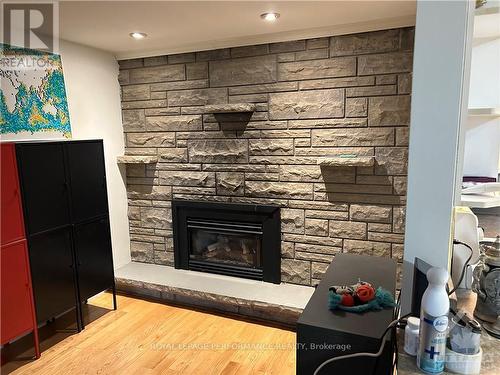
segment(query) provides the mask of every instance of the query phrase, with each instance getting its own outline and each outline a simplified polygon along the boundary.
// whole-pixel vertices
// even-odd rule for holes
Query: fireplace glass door
[[[227,222],[196,219],[187,219],[187,225],[189,236],[189,261],[190,269],[203,268],[203,270],[210,268],[215,272],[217,267],[219,272],[225,269],[229,270],[233,268],[244,268],[260,270],[262,266],[261,248],[262,244],[262,224]]]

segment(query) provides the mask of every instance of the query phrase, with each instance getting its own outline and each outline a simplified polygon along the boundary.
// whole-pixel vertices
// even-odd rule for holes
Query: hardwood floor
[[[110,311],[110,294],[102,294],[90,300],[86,311],[87,321],[91,321],[81,333],[68,335],[67,330],[50,328],[54,332],[42,334],[42,357],[34,362],[22,358],[31,352],[22,353],[2,367],[2,373],[25,374],[178,374],[239,374],[276,374],[283,375],[295,373],[295,333],[287,330],[202,312],[118,295],[118,311]],[[63,337],[54,337],[65,332]],[[7,351],[16,351],[8,347]],[[8,346],[20,345],[15,343]]]

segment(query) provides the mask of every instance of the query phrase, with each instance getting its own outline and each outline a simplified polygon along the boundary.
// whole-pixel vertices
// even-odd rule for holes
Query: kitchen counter
[[[493,337],[483,330],[481,338],[481,347],[483,351],[481,370],[480,375],[496,375],[500,374],[500,340]],[[418,375],[425,374],[416,366],[416,357],[410,356],[404,352],[403,346],[404,342],[404,330],[398,330],[398,342],[399,354],[397,375]],[[459,308],[465,309],[470,317],[471,316],[475,306],[476,294],[472,292],[463,292],[458,294],[458,304]],[[450,372],[446,371],[441,374],[453,374]]]

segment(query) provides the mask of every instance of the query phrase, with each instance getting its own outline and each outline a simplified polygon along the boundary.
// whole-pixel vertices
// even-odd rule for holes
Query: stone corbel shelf
[[[117,157],[117,163],[120,164],[147,164],[156,163],[158,162],[158,158],[157,156],[137,155],[123,155]]]
[[[364,156],[348,155],[343,156],[317,158],[317,164],[321,166],[332,167],[343,167],[350,166],[369,167],[374,165],[375,158],[372,156]]]
[[[255,104],[249,103],[237,103],[233,104],[220,104],[208,105],[204,106],[204,113],[212,113],[216,114],[223,113],[241,113],[254,112],[256,108]]]

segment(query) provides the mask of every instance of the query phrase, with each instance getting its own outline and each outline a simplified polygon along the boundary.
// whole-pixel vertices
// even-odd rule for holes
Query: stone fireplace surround
[[[345,252],[391,257],[402,263],[403,246],[413,38],[413,27],[356,34],[119,61],[123,121],[127,155],[151,157],[159,162],[127,164],[127,177],[132,261],[173,267],[174,261],[171,204],[172,199],[265,204],[281,206],[281,280],[286,283],[315,285],[336,253]],[[255,103],[256,109],[248,119],[230,115],[222,121],[206,111],[205,106],[224,103]],[[352,154],[375,157],[374,166],[323,167],[317,165],[318,157]]]

